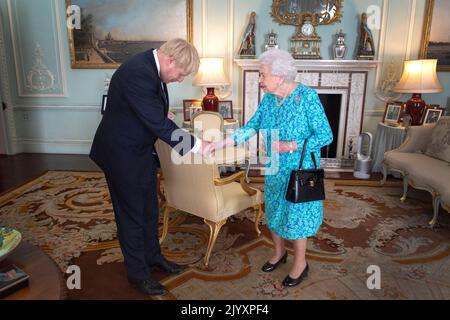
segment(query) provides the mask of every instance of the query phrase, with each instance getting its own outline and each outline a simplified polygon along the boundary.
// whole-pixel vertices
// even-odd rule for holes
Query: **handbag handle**
[[[301,157],[300,161],[299,168],[298,170],[302,170],[303,163],[305,156],[306,148],[308,139],[305,139],[303,146],[302,154]],[[317,164],[315,156],[313,152],[311,152],[311,156],[315,167],[316,170],[317,168]]]

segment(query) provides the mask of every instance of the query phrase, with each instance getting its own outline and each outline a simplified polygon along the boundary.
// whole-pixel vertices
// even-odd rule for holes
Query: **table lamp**
[[[409,60],[404,62],[404,67],[402,76],[400,80],[393,90],[394,92],[403,93],[413,93],[412,98],[406,102],[406,112],[412,117],[411,125],[420,125],[424,110],[426,105],[425,101],[421,97],[421,93],[434,93],[441,92],[443,89],[437,77],[436,71],[437,59],[424,59],[422,60]]]
[[[207,93],[203,99],[202,104],[203,110],[209,111],[218,112],[218,106],[219,98],[215,94],[215,87],[226,86],[230,84],[230,83],[225,75],[223,65],[223,58],[202,58],[200,62],[200,67],[198,72],[192,84],[196,86],[206,87]]]

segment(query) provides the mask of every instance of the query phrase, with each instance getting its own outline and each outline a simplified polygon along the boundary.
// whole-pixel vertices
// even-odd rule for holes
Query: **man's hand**
[[[168,119],[172,120],[173,122],[175,119],[175,114],[173,112],[169,111],[168,114]]]
[[[212,143],[204,141],[202,141],[201,144],[201,146],[198,152],[200,154],[205,157],[205,156],[209,156],[213,151],[214,150],[214,146]]]

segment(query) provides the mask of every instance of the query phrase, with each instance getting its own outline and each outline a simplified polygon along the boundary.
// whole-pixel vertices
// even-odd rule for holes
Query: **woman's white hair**
[[[272,75],[277,76],[289,81],[294,81],[297,75],[297,71],[295,65],[295,61],[291,54],[286,51],[279,49],[274,48],[267,51],[262,54],[259,58],[261,65],[266,65],[270,68]]]

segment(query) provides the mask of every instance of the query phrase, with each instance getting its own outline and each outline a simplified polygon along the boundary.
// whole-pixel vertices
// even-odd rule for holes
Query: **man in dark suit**
[[[122,64],[111,78],[106,109],[95,136],[90,156],[105,173],[113,205],[117,227],[118,237],[124,258],[128,281],[144,293],[155,295],[165,294],[166,288],[150,276],[150,268],[157,267],[171,274],[179,273],[183,269],[178,265],[162,257],[158,236],[158,218],[159,214],[156,183],[157,161],[154,151],[154,143],[159,138],[173,147],[182,155],[190,151],[205,154],[210,146],[177,127],[168,117],[169,102],[166,83],[183,81],[186,76],[197,71],[199,66],[199,58],[195,47],[180,38],[166,42],[159,50],[150,50],[139,54]]]

